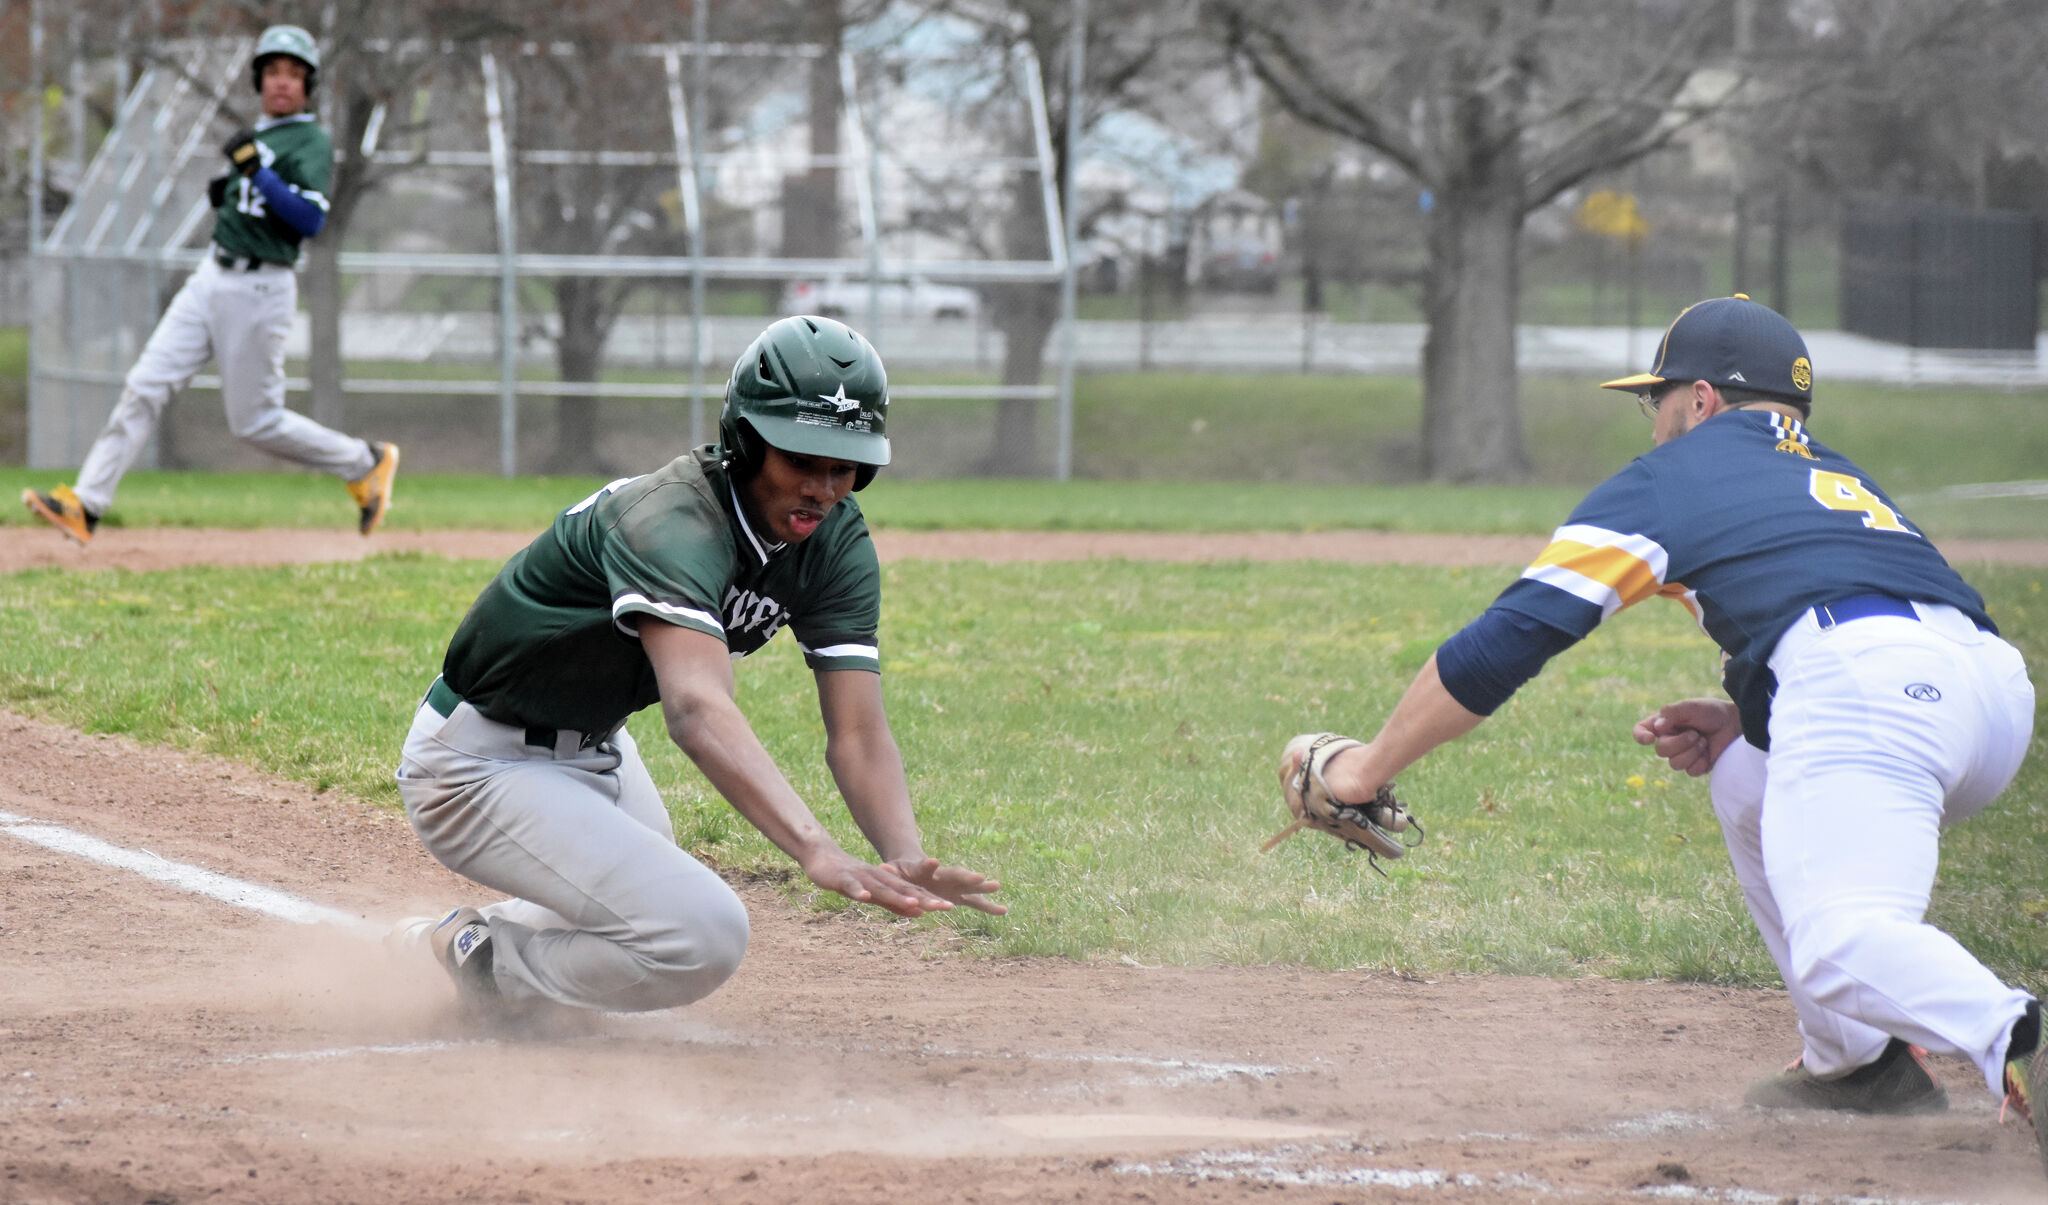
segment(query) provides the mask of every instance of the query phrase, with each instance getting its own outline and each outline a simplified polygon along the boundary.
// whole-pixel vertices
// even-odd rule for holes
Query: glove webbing
[[[1422,844],[1426,834],[1422,826],[1411,812],[1408,816],[1408,827],[1416,833],[1416,840],[1411,842],[1404,837],[1396,836],[1372,820],[1366,806],[1338,801],[1332,796],[1332,807],[1354,823],[1364,825],[1386,834],[1405,848],[1412,849]],[[1352,850],[1361,851],[1367,854],[1370,866],[1383,877],[1389,877],[1380,864],[1376,850],[1353,839],[1344,838],[1343,843]]]

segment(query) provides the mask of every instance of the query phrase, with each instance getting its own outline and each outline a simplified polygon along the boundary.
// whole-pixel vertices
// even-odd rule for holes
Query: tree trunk
[[[1019,283],[994,289],[994,323],[1004,336],[1004,353],[1001,383],[1006,386],[1035,386],[1042,380],[1045,350],[1059,311],[1057,286]],[[983,475],[1017,477],[1045,474],[1038,434],[1039,398],[1019,397],[999,400],[990,445],[977,471]],[[1010,205],[1003,232],[1004,251],[1012,258],[1027,259],[1048,254],[1045,206],[1035,178],[1021,172],[1011,186]]]
[[[309,354],[308,369],[311,397],[311,418],[334,430],[345,430],[346,414],[340,326],[341,292],[338,262],[339,238],[317,239],[308,244],[303,279],[309,322]]]
[[[338,93],[330,115],[335,123],[335,145],[350,149],[336,161],[329,187],[329,211],[320,234],[305,245],[304,291],[309,320],[309,374],[312,418],[324,425],[340,431],[346,426],[345,378],[340,331],[342,295],[338,257],[355,209],[370,189],[369,165],[359,152],[375,102],[373,97],[353,89]]]
[[[810,154],[817,160],[827,160],[785,180],[785,215],[783,255],[794,258],[837,258],[842,252],[838,219],[838,168],[830,163],[840,154],[839,129],[844,109],[838,53],[843,37],[844,19],[836,4],[815,4],[805,16],[806,34],[826,51],[812,60],[807,75],[807,105]]]
[[[1771,261],[1771,307],[1789,320],[1791,307],[1789,258],[1790,202],[1787,190],[1780,186],[1773,198],[1773,211],[1770,249]]]
[[[1750,273],[1750,241],[1751,233],[1750,208],[1745,202],[1745,197],[1738,182],[1733,205],[1732,263],[1731,272],[1731,292],[1748,292]]]
[[[1045,350],[1057,318],[1058,298],[1055,286],[1018,284],[999,289],[997,324],[1005,339],[1001,382],[1005,385],[1029,386],[1038,384],[1042,376]],[[1004,398],[998,402],[990,448],[978,470],[984,475],[1014,477],[1041,476],[1044,472],[1038,429],[1039,399],[1028,397]]]
[[[1487,482],[1524,479],[1529,471],[1519,413],[1515,347],[1518,294],[1518,246],[1522,217],[1518,190],[1484,180],[1435,196],[1430,234],[1432,269],[1424,289],[1428,327],[1423,356],[1423,463],[1430,480],[1453,482]]]
[[[554,287],[560,331],[557,349],[558,379],[564,382],[596,382],[606,335],[602,280],[590,277],[558,278]],[[564,394],[557,395],[555,445],[547,464],[550,473],[590,473],[603,471],[597,447],[600,398]]]

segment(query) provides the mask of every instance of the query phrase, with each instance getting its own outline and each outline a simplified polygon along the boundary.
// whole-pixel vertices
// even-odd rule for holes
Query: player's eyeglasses
[[[1671,391],[1685,382],[1675,381],[1664,381],[1637,395],[1639,406],[1646,418],[1654,422],[1662,402]]]

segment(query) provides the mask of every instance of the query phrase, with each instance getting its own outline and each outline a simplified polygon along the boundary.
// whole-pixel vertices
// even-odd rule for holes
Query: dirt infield
[[[1964,1063],[1936,1060],[1956,1106],[1939,1118],[1883,1119],[1763,1113],[1740,1105],[1743,1087],[1796,1053],[1784,994],[1670,984],[1475,976],[1422,980],[1376,973],[952,957],[944,929],[859,910],[827,917],[790,902],[771,883],[739,882],[756,926],[747,961],[729,986],[695,1007],[654,1015],[569,1018],[515,1039],[468,1029],[435,968],[392,961],[371,936],[400,916],[483,898],[422,853],[401,817],[221,762],[81,734],[0,711],[0,1092],[0,1203],[370,1202],[1216,1202],[1266,1198],[1310,1202],[1950,1202],[1995,1205],[2048,1199],[2028,1129],[1998,1124],[1996,1102]],[[221,556],[217,533],[112,533],[64,563],[167,567],[172,535],[191,557],[259,563],[313,559],[305,532],[276,537],[274,558]],[[523,541],[491,534],[368,543],[494,557]],[[343,913],[338,924],[294,924],[238,883],[269,889]],[[1456,545],[1481,563],[1526,559],[1519,546]],[[950,555],[913,542],[883,540],[885,556]],[[246,554],[273,537],[236,533],[226,542]],[[1018,556],[1048,548],[1003,535]]]
[[[1445,535],[1362,531],[1190,534],[1139,532],[1038,532],[910,531],[882,529],[873,536],[882,559],[969,559],[996,562],[1118,557],[1136,560],[1323,560],[1347,563],[1400,563],[1430,565],[1524,565],[1542,549],[1543,537]],[[0,573],[39,568],[158,570],[192,564],[269,565],[360,559],[381,552],[417,552],[461,558],[504,559],[528,543],[534,533],[491,531],[384,532],[368,540],[342,530],[103,529],[87,549],[76,548],[44,527],[0,527]],[[1942,550],[1952,561],[2048,566],[2048,540],[1958,540],[1943,543]]]
[[[884,559],[1060,560],[1093,557],[1182,560],[1217,559],[1316,559],[1367,563],[1480,564],[1525,562],[1542,546],[1540,537],[1455,537],[1365,532],[1186,535],[1151,533],[1030,532],[910,532],[884,529],[873,537]],[[41,567],[157,570],[190,564],[265,565],[360,559],[381,552],[413,551],[452,557],[503,559],[528,543],[534,533],[486,531],[385,532],[367,540],[344,530],[103,529],[88,548],[79,549],[44,528],[0,528],[0,573]],[[2043,543],[2042,561],[2048,564],[2048,543]]]

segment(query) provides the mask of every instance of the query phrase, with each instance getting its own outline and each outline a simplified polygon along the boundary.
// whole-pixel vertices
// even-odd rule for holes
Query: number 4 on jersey
[[[1815,468],[1811,470],[1810,494],[1823,506],[1831,510],[1861,512],[1865,526],[1876,530],[1891,531],[1912,535],[1917,534],[1900,521],[1896,512],[1870,491],[1857,477],[1844,473]]]

